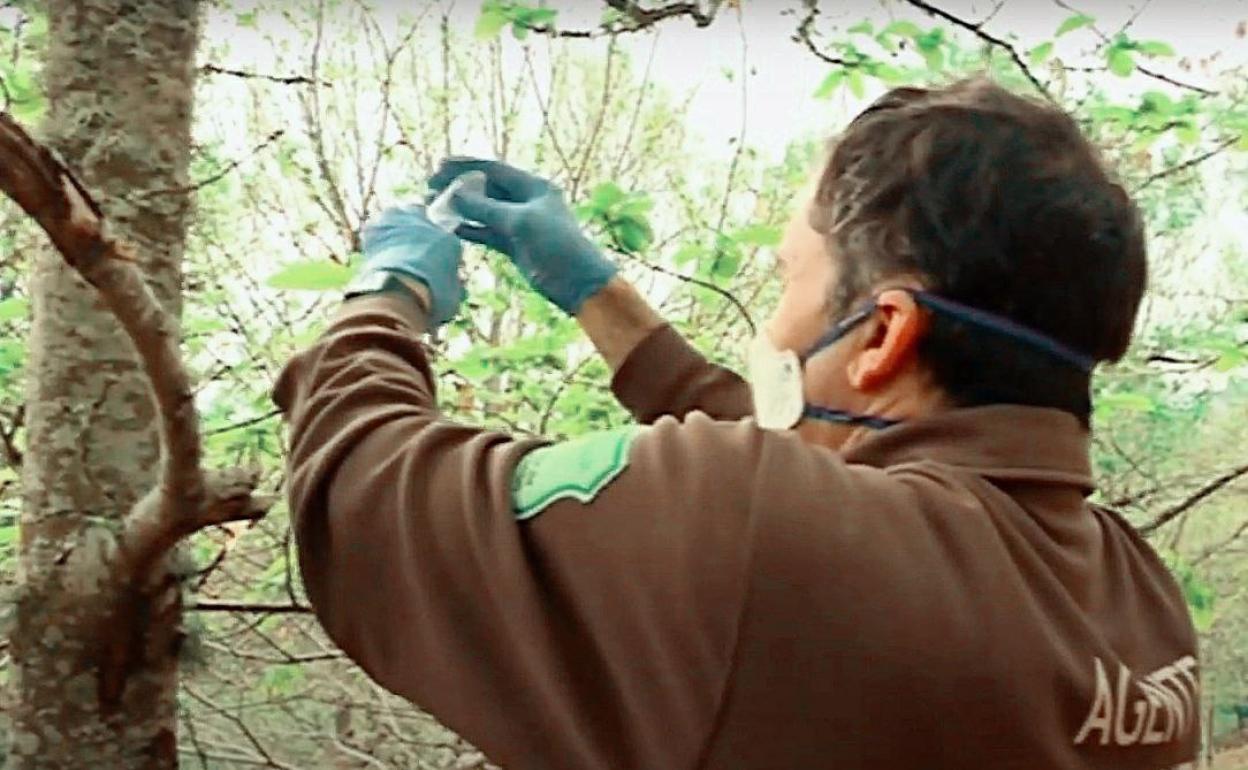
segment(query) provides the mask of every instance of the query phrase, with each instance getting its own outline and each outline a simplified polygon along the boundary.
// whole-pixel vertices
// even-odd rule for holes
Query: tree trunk
[[[177,583],[162,560],[153,580],[135,581],[119,567],[126,553],[119,546],[122,519],[155,483],[160,460],[156,411],[132,344],[99,295],[50,247],[38,258],[31,290],[34,310],[26,401],[28,427],[17,613],[11,643],[15,674],[12,742],[8,759],[12,768],[156,768],[176,766],[177,650],[181,609]],[[113,236],[134,246],[139,266],[161,304],[176,317],[180,311],[181,261],[189,211],[187,183],[198,17],[195,0],[50,0],[45,5],[51,31],[43,76],[49,107],[42,137],[101,203]]]

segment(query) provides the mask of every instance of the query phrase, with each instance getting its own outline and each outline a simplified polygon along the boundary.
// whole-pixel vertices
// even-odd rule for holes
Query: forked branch
[[[146,284],[131,246],[110,236],[101,209],[83,185],[49,149],[35,141],[8,113],[0,113],[0,188],[41,226],[65,261],[96,289],[130,338],[139,357],[159,413],[163,462],[157,487],[136,506],[127,520],[121,544],[133,578],[139,579],[181,538],[202,528],[231,520],[256,518],[265,512],[270,502],[252,495],[257,479],[243,471],[231,471],[207,479],[201,467],[201,440],[190,378],[180,358],[177,325]]]

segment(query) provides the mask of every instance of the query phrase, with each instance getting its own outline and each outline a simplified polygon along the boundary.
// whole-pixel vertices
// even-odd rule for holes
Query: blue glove
[[[459,226],[455,232],[463,239],[485,245],[508,256],[532,287],[568,314],[575,315],[587,299],[601,290],[618,270],[582,232],[577,221],[565,202],[561,190],[550,182],[500,162],[469,158],[447,158],[429,181],[430,199],[446,189],[449,184],[465,172],[477,170],[487,174],[486,196],[462,190],[453,194],[452,205],[456,212],[470,222]]]
[[[363,271],[386,271],[400,274],[418,280],[428,288],[431,300],[430,323],[437,327],[454,317],[466,293],[459,277],[462,245],[458,238],[432,224],[421,206],[403,206],[386,209],[376,220],[370,221],[361,232],[362,251],[365,259]]]

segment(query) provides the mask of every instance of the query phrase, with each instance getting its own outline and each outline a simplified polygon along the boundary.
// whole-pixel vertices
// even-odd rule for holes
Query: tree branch
[[[704,12],[698,2],[676,2],[651,9],[643,9],[635,0],[604,0],[607,5],[626,16],[636,25],[633,31],[653,25],[666,19],[683,16],[691,17],[697,27],[704,28],[710,25],[714,20],[719,8],[722,4],[722,0],[712,0]]]
[[[218,435],[224,433],[249,427],[262,423],[281,415],[281,410],[275,409],[266,413],[224,426],[219,427],[206,431],[204,435],[209,436]]]
[[[1238,137],[1233,137],[1223,141],[1210,150],[1187,160],[1154,173],[1132,190],[1133,194],[1137,193],[1160,179],[1194,167],[1214,157],[1240,141]]]
[[[146,192],[143,197],[150,197],[161,195],[195,192],[220,180],[239,167],[247,160],[256,155],[275,142],[285,134],[285,129],[279,129],[269,134],[260,144],[256,145],[246,157],[234,160],[229,163],[221,170],[203,179],[181,187],[155,189]]]
[[[983,28],[984,22],[972,22],[954,15],[923,0],[904,0],[909,4],[914,7],[972,33],[990,45],[1007,52],[1016,65],[1025,76],[1044,97],[1051,102],[1055,101],[1048,89],[1034,74],[1011,43],[987,32]]]
[[[849,68],[858,66],[858,62],[854,62],[827,54],[819,49],[815,44],[812,38],[812,30],[815,19],[819,13],[818,6],[818,0],[804,0],[807,7],[807,14],[800,23],[792,39],[796,42],[801,42],[814,56],[827,63]]]
[[[548,25],[537,25],[529,28],[534,32],[552,37],[571,38],[594,38],[606,35],[634,33],[648,29],[668,19],[683,17],[691,18],[697,28],[709,27],[714,21],[725,0],[710,0],[704,10],[699,2],[675,2],[654,8],[644,8],[635,0],[604,0],[605,4],[627,18],[628,24],[608,23],[592,29],[574,30],[559,29]]]
[[[313,611],[311,607],[299,604],[277,604],[234,602],[198,602],[188,606],[187,609],[191,611],[210,612],[226,612],[268,614],[311,614]]]
[[[67,263],[95,288],[132,341],[159,411],[162,461],[158,485],[137,504],[126,521],[121,543],[130,578],[139,579],[182,537],[212,523],[262,516],[271,501],[251,496],[257,480],[250,474],[235,470],[206,479],[200,466],[202,450],[190,379],[180,357],[177,324],[152,293],[139,270],[132,247],[109,236],[100,207],[73,174],[47,148],[35,142],[9,114],[0,114],[0,188],[40,225]]]
[[[1151,521],[1137,528],[1140,533],[1146,535],[1150,534],[1236,480],[1248,474],[1248,464],[1244,464],[1214,479],[1203,485],[1183,500],[1167,509]]]
[[[224,75],[244,79],[257,79],[284,85],[310,85],[318,82],[307,76],[276,76],[227,68],[209,63],[201,66],[199,72],[203,74],[216,75]],[[319,81],[323,85],[329,85],[324,81]]]

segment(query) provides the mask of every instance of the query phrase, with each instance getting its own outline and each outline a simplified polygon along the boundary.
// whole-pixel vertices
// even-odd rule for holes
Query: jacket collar
[[[1061,410],[1013,405],[995,405],[949,410],[870,433],[865,439],[844,451],[845,461],[883,468],[923,460],[964,468],[986,478],[1007,481],[1025,481],[1078,486],[1086,497],[1094,488],[1090,459],[1090,435],[1075,416]]]

